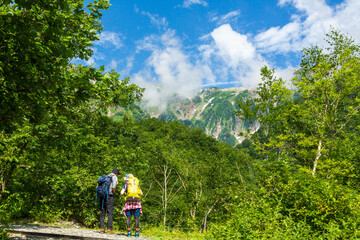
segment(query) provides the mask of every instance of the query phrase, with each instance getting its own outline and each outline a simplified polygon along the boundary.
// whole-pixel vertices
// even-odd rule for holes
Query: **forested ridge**
[[[0,159],[1,172],[0,217],[2,238],[8,238],[3,229],[6,224],[21,221],[55,222],[61,220],[74,221],[90,228],[98,228],[99,216],[95,202],[96,181],[99,176],[110,173],[114,167],[120,169],[120,187],[123,173],[131,173],[139,178],[144,195],[142,201],[141,231],[152,229],[151,235],[158,236],[170,232],[166,237],[181,238],[185,233],[188,238],[209,239],[360,239],[360,186],[359,135],[360,47],[351,37],[332,29],[326,37],[327,48],[311,47],[304,49],[301,63],[292,80],[277,78],[273,69],[266,67],[261,69],[262,81],[256,91],[257,98],[238,98],[236,115],[250,126],[260,125],[255,135],[245,129],[240,134],[247,139],[235,147],[206,135],[201,128],[193,129],[178,122],[167,122],[153,118],[137,121],[133,115],[125,114],[119,122],[108,116],[109,109],[120,106],[125,108],[141,100],[144,89],[131,83],[129,78],[120,80],[120,74],[73,63],[73,58],[88,59],[92,54],[91,47],[102,29],[100,18],[110,4],[103,0],[94,1],[85,6],[83,1],[25,1],[4,0],[0,5]],[[125,223],[122,213],[123,199],[117,194],[114,215],[114,230],[125,231]]]

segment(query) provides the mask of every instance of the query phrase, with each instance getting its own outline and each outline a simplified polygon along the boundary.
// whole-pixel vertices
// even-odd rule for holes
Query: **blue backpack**
[[[103,209],[104,205],[105,197],[107,201],[108,200],[109,190],[110,184],[111,186],[112,178],[107,175],[102,175],[102,176],[98,178],[97,183],[98,181],[98,185],[96,191],[95,204],[96,206],[97,198],[98,197],[100,197],[102,200],[102,205],[101,209]]]

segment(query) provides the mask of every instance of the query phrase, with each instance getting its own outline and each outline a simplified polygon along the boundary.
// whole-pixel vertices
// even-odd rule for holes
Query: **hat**
[[[119,169],[115,168],[114,168],[112,172],[112,173],[117,174],[119,174]]]
[[[124,178],[125,181],[129,180],[129,178],[134,177],[132,174],[126,174]]]

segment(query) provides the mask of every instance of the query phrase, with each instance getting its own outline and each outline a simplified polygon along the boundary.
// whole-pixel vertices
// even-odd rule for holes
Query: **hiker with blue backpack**
[[[107,225],[107,232],[111,234],[115,233],[112,231],[113,223],[114,198],[114,195],[116,187],[118,183],[118,181],[119,169],[115,169],[108,175],[102,175],[98,180],[98,186],[96,192],[95,205],[98,197],[100,200],[100,232],[105,233],[105,217],[107,211],[108,220]]]
[[[140,220],[139,218],[141,214],[142,216],[142,209],[140,200],[140,196],[144,195],[143,194],[142,191],[140,187],[139,180],[131,174],[126,174],[124,178],[126,182],[126,184],[122,187],[121,194],[123,196],[126,192],[125,203],[123,210],[124,215],[127,219],[127,237],[131,237],[132,232],[131,231],[131,219],[133,215],[135,219],[135,237],[139,237],[140,224]]]

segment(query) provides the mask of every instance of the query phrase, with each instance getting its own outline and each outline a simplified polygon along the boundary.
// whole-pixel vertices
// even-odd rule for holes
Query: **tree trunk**
[[[1,185],[0,200],[1,200],[5,192],[6,188],[7,185],[10,179],[10,178],[15,170],[16,169],[16,165],[17,164],[13,163],[12,162],[11,167],[8,174],[7,175],[6,177],[5,174],[5,167],[6,166],[2,167],[1,172],[1,181],[2,181]]]
[[[169,167],[167,163],[163,165],[158,168],[161,172],[161,175],[163,175],[163,181],[162,183],[153,175],[154,180],[158,185],[160,187],[161,195],[161,202],[163,210],[163,228],[164,232],[166,231],[167,213],[167,207],[169,204],[178,193],[183,186],[181,185],[176,191],[176,185],[180,178],[179,174],[176,180],[176,181],[171,184],[170,183],[173,178],[174,177],[172,173],[174,173],[173,168]]]
[[[209,214],[210,213],[205,213],[205,215],[203,223],[203,228],[201,232],[201,233],[205,231],[206,231],[207,227],[207,218]]]
[[[244,183],[243,178],[242,176],[237,162],[235,162],[236,164],[236,168],[237,166],[238,173],[240,177],[241,182],[243,186],[245,192],[246,192],[246,188]]]
[[[2,198],[2,196],[6,186],[5,187],[4,176],[4,171],[5,167],[1,166],[1,180],[0,178],[1,182],[1,186],[0,197],[0,201]]]
[[[316,170],[319,158],[321,157],[322,145],[322,139],[319,140],[318,149],[314,163],[312,174],[314,177]]]
[[[209,215],[217,203],[220,199],[219,197],[218,199],[216,199],[212,206],[208,209],[208,211],[205,211],[205,215],[202,223],[202,228],[200,229],[200,233],[202,233],[207,230],[207,219]],[[205,209],[206,210],[206,206]]]
[[[167,199],[168,201],[167,194],[167,185],[168,181],[167,176],[168,178],[167,172],[168,168],[165,164],[164,166],[164,209],[163,226],[164,233],[166,230],[166,219],[167,215],[166,217],[167,209]]]
[[[197,209],[201,199],[202,195],[202,186],[200,182],[200,187],[199,192],[197,188],[196,190],[196,192],[195,199],[196,203],[194,207],[192,208],[191,204],[189,202],[189,209],[190,215],[194,221],[196,217],[196,215]]]

